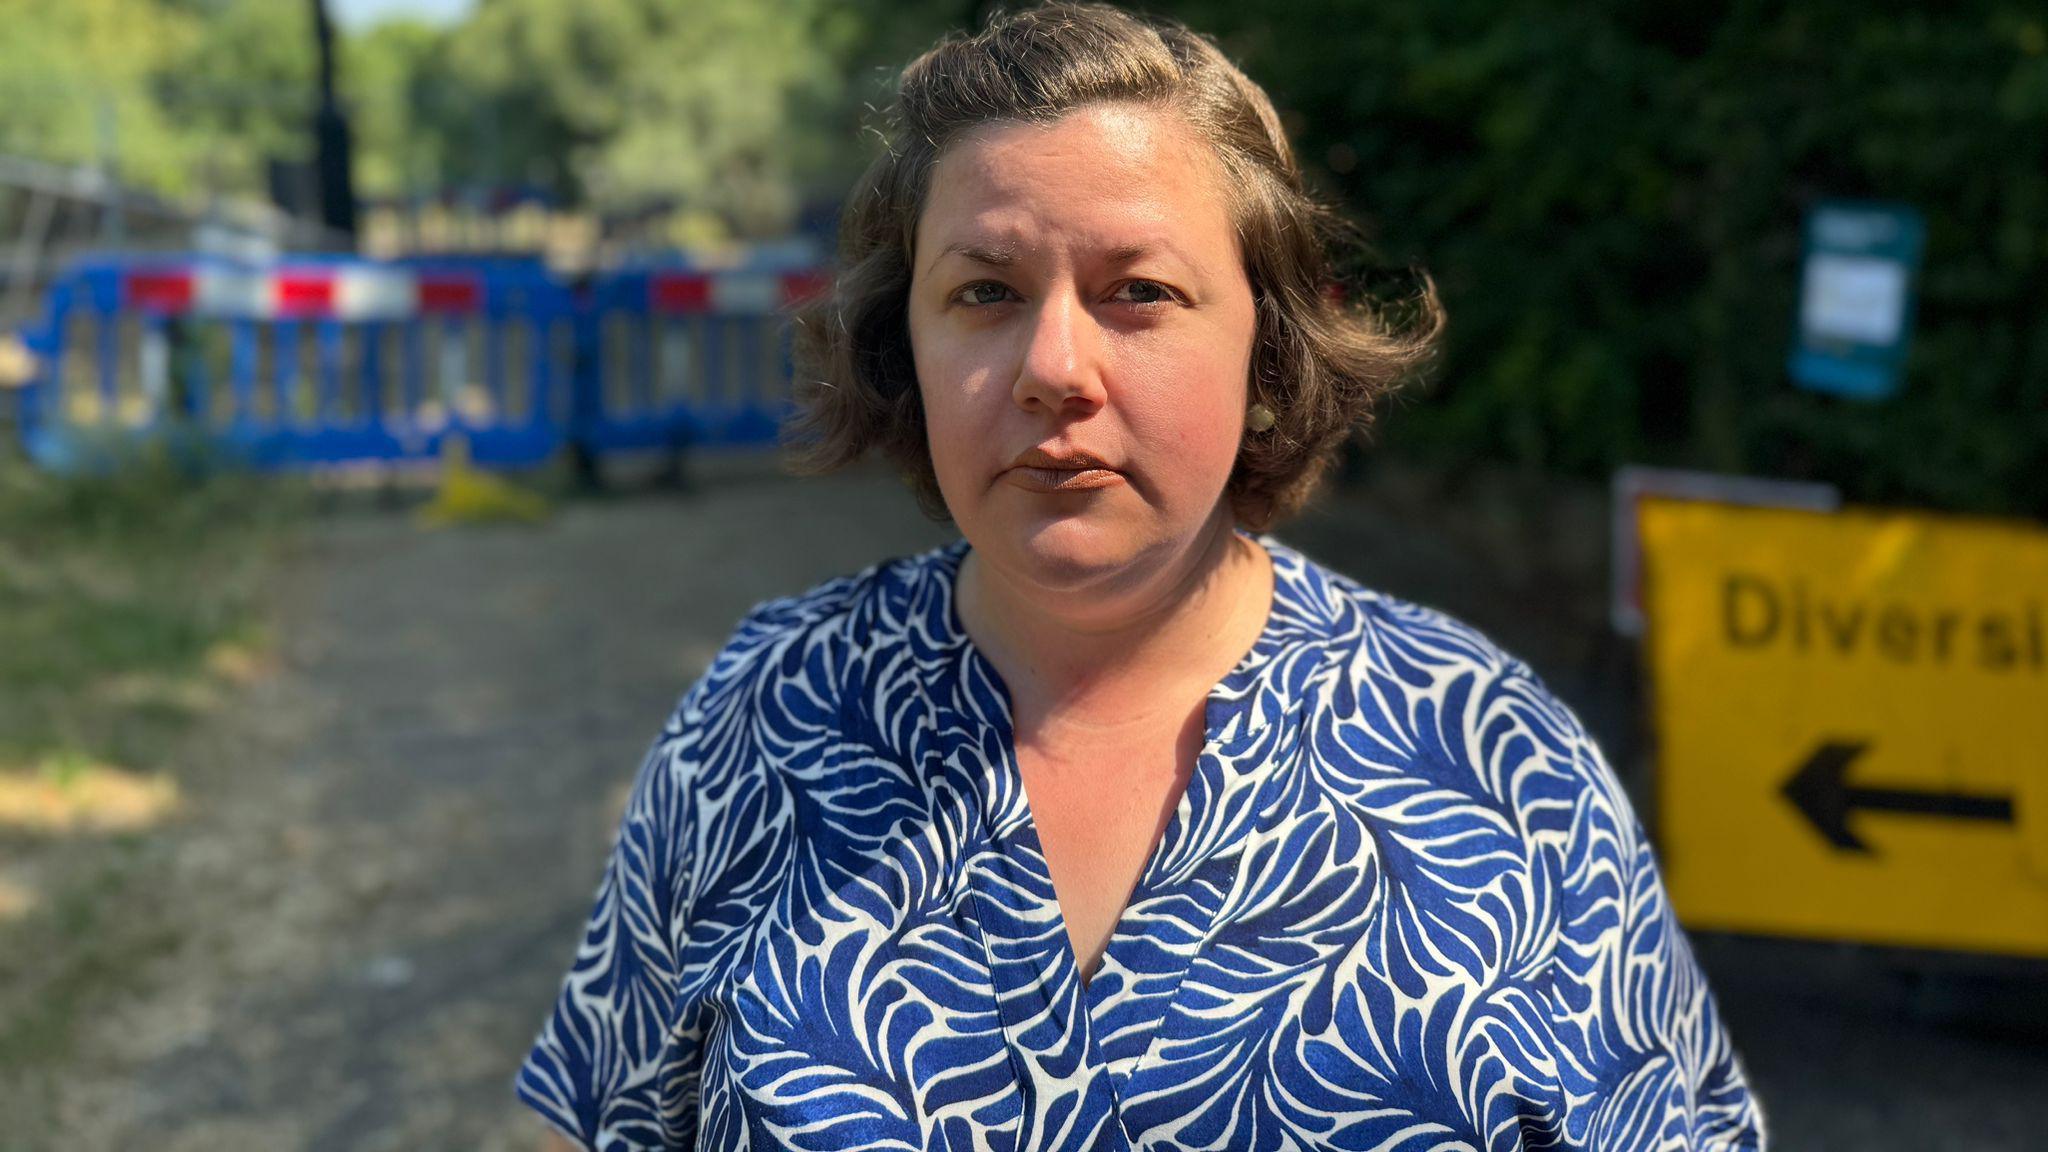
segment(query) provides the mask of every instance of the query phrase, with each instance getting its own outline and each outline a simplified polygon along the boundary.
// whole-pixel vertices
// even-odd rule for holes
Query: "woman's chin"
[[[1130,525],[1099,516],[1069,515],[1045,518],[1019,528],[1003,543],[1012,563],[1022,567],[1031,581],[1045,588],[1078,588],[1120,578],[1140,559],[1150,541]]]

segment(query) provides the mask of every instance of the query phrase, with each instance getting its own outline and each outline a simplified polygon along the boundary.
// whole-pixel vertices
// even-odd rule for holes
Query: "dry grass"
[[[178,929],[157,912],[167,850],[162,831],[181,816],[182,796],[174,762],[179,740],[194,721],[232,702],[236,688],[265,673],[271,641],[262,594],[264,577],[309,505],[303,482],[235,473],[205,460],[158,451],[138,454],[105,476],[62,479],[31,468],[0,429],[0,1114],[9,1115],[7,1140],[35,1131],[48,1080],[74,1045],[81,1021],[109,998],[147,982],[151,959],[176,945]]]

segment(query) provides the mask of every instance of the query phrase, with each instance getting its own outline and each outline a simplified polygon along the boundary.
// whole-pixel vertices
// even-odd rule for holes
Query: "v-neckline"
[[[968,635],[956,611],[957,578],[969,547],[964,539],[942,550],[938,629],[957,653],[963,721],[956,731],[975,745],[989,848],[967,863],[967,882],[982,906],[976,920],[988,952],[998,1005],[1013,1045],[1038,1065],[1038,1075],[1091,1093],[1105,1077],[1115,1100],[1143,1060],[1230,888],[1246,838],[1257,822],[1270,756],[1244,757],[1251,699],[1260,695],[1262,674],[1281,648],[1292,611],[1283,577],[1283,545],[1239,530],[1273,559],[1273,596],[1253,645],[1205,697],[1203,739],[1195,767],[1116,922],[1091,978],[1083,982],[1026,793],[1017,757],[1010,692],[1005,681]],[[1024,1146],[1063,1147],[1057,1133]]]

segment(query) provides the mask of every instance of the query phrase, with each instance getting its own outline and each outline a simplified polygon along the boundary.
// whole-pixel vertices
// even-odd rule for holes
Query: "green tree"
[[[1251,9],[1214,0],[1182,0],[1168,9],[1220,38],[1282,104],[1313,178],[1373,226],[1389,263],[1421,262],[1439,278],[1451,318],[1449,351],[1432,396],[1386,423],[1390,443],[1458,457],[1495,456],[1596,476],[1629,459],[1832,479],[1857,499],[2048,515],[2048,223],[2048,23],[2037,9],[1995,0],[1910,11],[1825,0],[1784,7],[1722,2],[1672,7],[1537,0],[1305,0]],[[1927,213],[1929,241],[1912,357],[1901,396],[1882,405],[1853,404],[1793,389],[1782,368],[1797,302],[1800,221],[1812,202],[1835,197],[1904,200]]]
[[[199,28],[184,51],[172,54],[156,83],[159,100],[177,126],[183,151],[211,187],[246,194],[263,194],[267,189],[266,162],[272,159],[305,163],[311,159],[310,122],[314,108],[316,63],[310,7],[301,0],[181,0],[176,4]]]
[[[394,20],[379,23],[344,42],[339,81],[354,133],[356,177],[360,191],[369,195],[393,195],[430,188],[440,182],[443,152],[456,126],[437,118],[445,87],[435,70],[447,48],[448,33],[417,21]]]
[[[166,63],[197,40],[200,30],[185,12],[146,0],[68,0],[60,5],[27,0],[0,0],[0,119],[0,151],[66,164],[109,163],[122,178],[174,191],[189,185],[189,157],[179,134],[156,97],[155,83],[164,75]]]
[[[677,201],[718,215],[743,234],[773,232],[786,227],[800,190],[826,172],[841,174],[853,152],[842,133],[849,90],[842,55],[859,37],[854,13],[821,0],[597,0],[569,7],[544,0],[488,0],[450,38],[441,76],[426,83],[428,98],[415,102],[440,118],[442,175],[457,182],[535,182],[568,199],[615,207]]]

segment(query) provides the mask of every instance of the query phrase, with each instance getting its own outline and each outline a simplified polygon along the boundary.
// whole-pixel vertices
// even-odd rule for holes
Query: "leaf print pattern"
[[[962,630],[951,598],[965,542],[877,565],[756,608],[673,712],[643,761],[584,936],[552,1013],[516,1079],[517,1095],[585,1146],[601,1149],[1227,1150],[1757,1152],[1764,1124],[1702,974],[1665,897],[1651,845],[1589,734],[1525,665],[1447,615],[1370,591],[1264,536],[1275,565],[1274,605],[1256,645],[1209,695],[1196,769],[1090,980],[1080,981],[1015,762],[1007,689]]]

